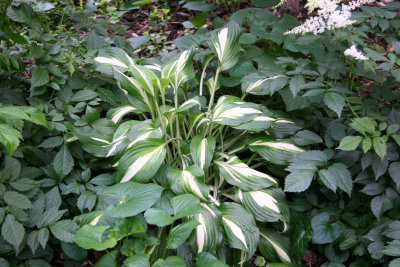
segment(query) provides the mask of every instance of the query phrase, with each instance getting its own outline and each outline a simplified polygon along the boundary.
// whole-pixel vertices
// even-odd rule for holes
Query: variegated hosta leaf
[[[109,68],[112,67],[124,70],[128,70],[129,66],[130,65],[135,64],[132,58],[127,55],[124,50],[114,47],[108,47],[110,48],[101,49],[98,55],[95,59],[94,57],[95,62],[99,63],[99,65],[96,69],[100,71],[104,72],[104,68],[107,67]]]
[[[155,85],[155,82],[158,78],[154,72],[151,69],[135,64],[129,66],[131,72],[135,78],[135,80],[140,87],[153,96],[157,96],[159,88],[159,87]]]
[[[139,121],[131,120],[120,124],[118,128],[114,134],[113,139],[109,147],[108,153],[107,153],[106,157],[109,157],[114,155],[119,154],[127,147],[129,143],[129,139],[127,134],[132,126],[139,123]]]
[[[270,116],[267,114],[263,114],[253,118],[252,120],[243,124],[236,126],[232,128],[243,130],[247,130],[255,132],[259,132],[264,131],[273,125],[275,119]]]
[[[178,59],[170,63],[163,68],[161,74],[162,78],[170,80],[173,85],[177,88],[184,82],[194,77],[194,70],[192,62],[192,50],[186,50],[181,53]]]
[[[202,200],[208,202],[209,188],[204,182],[204,171],[200,167],[196,165],[192,165],[184,170],[179,170],[173,169],[168,172],[168,180],[171,187],[172,191],[177,194],[188,193],[192,193],[193,194]]]
[[[111,144],[110,137],[100,133],[99,131],[93,130],[92,130],[88,132],[84,132],[83,130],[78,130],[76,127],[74,130],[74,135],[78,138],[81,145],[84,150],[89,153],[97,157],[106,157],[107,154],[111,146]]]
[[[126,151],[119,161],[118,165],[117,176],[121,183],[129,181],[144,182],[153,178],[156,173],[164,160],[166,155],[165,140],[159,139],[149,138],[137,143]]]
[[[286,165],[292,158],[296,154],[304,151],[303,149],[293,144],[290,140],[275,139],[264,137],[263,138],[259,138],[251,140],[248,144],[251,151],[259,153],[264,159],[278,165]]]
[[[222,213],[222,222],[224,230],[228,243],[231,248],[236,248],[241,250],[246,251],[246,260],[252,257],[256,250],[259,239],[259,230],[255,222],[253,215],[247,211],[240,205],[236,203],[232,202],[222,203],[219,207],[219,209]]]
[[[285,196],[281,189],[275,188],[270,189],[266,189],[257,191],[252,191],[248,192],[238,189],[236,193],[236,197],[246,209],[252,213],[255,217],[257,221],[266,222],[275,222],[279,220],[283,221],[285,225],[289,222],[290,216],[289,209],[286,202]]]
[[[221,222],[221,213],[214,205],[202,203],[202,207],[199,214],[195,215],[193,219],[199,222],[199,224],[196,228],[191,244],[194,251],[198,253],[206,251],[207,252],[214,252],[221,243],[223,237],[222,233]]]
[[[266,174],[253,169],[244,163],[237,157],[233,155],[229,160],[225,162],[221,161],[213,161],[218,166],[221,177],[229,183],[247,191],[256,190],[260,190],[269,187],[278,185],[275,179]]]
[[[239,98],[234,96],[227,95],[219,98],[217,103],[212,112],[212,121],[219,124],[233,126],[237,126],[250,121],[261,114],[263,114],[259,107],[260,106],[253,103],[245,102]]]
[[[128,105],[124,106],[123,106],[116,108],[110,109],[107,113],[107,117],[112,121],[115,123],[117,123],[127,114],[131,112],[136,112],[138,111],[135,107]]]
[[[127,134],[129,141],[128,149],[134,145],[136,145],[135,144],[148,138],[161,138],[165,135],[160,127],[156,127],[154,121],[150,120],[146,120],[138,123],[133,126]]]
[[[215,138],[212,136],[205,138],[199,135],[196,135],[192,140],[190,146],[191,155],[194,162],[194,163],[198,165],[205,171],[207,170],[212,160],[216,144]]]
[[[179,107],[176,111],[177,112],[183,112],[188,110],[196,106],[200,107],[202,106],[200,101],[200,97],[198,96],[196,96],[186,101],[181,105]]]
[[[229,69],[235,65],[239,58],[240,44],[239,46],[240,26],[236,23],[231,21],[228,26],[221,29],[218,29],[211,32],[211,48],[216,54],[218,58],[219,62],[219,66],[222,71]]]
[[[129,95],[136,96],[140,96],[146,93],[145,92],[144,90],[138,82],[133,78],[126,75],[122,72],[115,68],[113,70],[113,75],[114,77],[119,83],[120,88],[126,91],[125,93],[128,93]]]
[[[267,259],[271,261],[276,262],[280,261],[286,263],[291,263],[288,251],[289,249],[289,242],[288,238],[279,233],[269,229],[265,229],[261,228],[260,231],[260,239],[258,247],[262,255]]]
[[[258,74],[254,73],[253,75],[253,73],[243,78],[242,80],[242,84],[241,88],[243,93],[246,94],[255,94],[257,95],[260,88],[264,82],[274,80],[279,78],[286,77],[285,75],[278,75],[270,77],[263,77]]]

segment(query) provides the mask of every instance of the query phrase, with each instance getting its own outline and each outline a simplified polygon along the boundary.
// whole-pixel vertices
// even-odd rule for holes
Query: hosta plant
[[[96,121],[96,127],[76,127],[71,141],[78,139],[84,150],[98,157],[100,161],[105,162],[103,158],[109,158],[115,171],[110,173],[116,184],[106,183],[96,189],[99,200],[94,212],[81,215],[74,219],[82,226],[77,232],[74,242],[86,249],[104,250],[118,245],[119,251],[110,251],[102,260],[119,261],[118,252],[128,257],[123,266],[186,266],[204,266],[224,262],[230,265],[246,266],[258,247],[262,254],[270,260],[287,263],[291,262],[287,248],[287,239],[280,233],[287,230],[290,220],[289,210],[278,177],[284,177],[283,170],[292,157],[303,150],[288,139],[277,139],[274,133],[277,126],[296,127],[290,120],[278,117],[275,113],[257,104],[245,101],[246,93],[259,86],[260,80],[247,84],[242,97],[219,94],[219,76],[237,63],[240,50],[239,40],[240,28],[236,22],[209,33],[209,50],[197,55],[195,50],[185,50],[167,63],[140,65],[121,50],[116,48],[101,50],[96,58],[97,70],[113,76],[128,99],[128,103],[108,111],[107,118]],[[193,57],[200,59],[196,62],[197,76],[193,63]]]

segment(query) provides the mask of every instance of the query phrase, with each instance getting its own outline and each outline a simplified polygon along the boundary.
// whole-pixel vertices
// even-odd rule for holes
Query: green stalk
[[[211,89],[211,95],[209,104],[208,108],[208,112],[210,112],[212,106],[214,101],[214,97],[216,89],[216,87],[220,71],[220,67],[218,67],[216,71],[216,73],[215,77],[214,82]]]

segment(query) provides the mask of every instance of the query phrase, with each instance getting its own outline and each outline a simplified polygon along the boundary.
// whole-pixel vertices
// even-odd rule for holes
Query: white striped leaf
[[[110,206],[105,210],[105,214],[111,217],[122,218],[134,216],[148,209],[153,206],[160,197],[162,192],[164,188],[155,184],[142,184],[129,181],[129,182],[117,184],[112,186],[106,187],[102,192],[102,194],[113,196],[120,202],[116,205]]]
[[[245,102],[239,98],[234,96],[227,95],[219,98],[217,103],[212,112],[212,121],[218,124],[233,126],[238,126],[242,124],[250,121],[256,117],[262,114],[262,112],[259,107],[260,106],[253,103]]]
[[[81,145],[84,150],[89,153],[97,157],[106,157],[111,146],[111,142],[110,137],[100,133],[99,131],[92,130],[88,132],[84,132],[83,130],[78,130],[76,127],[74,130],[74,135],[78,138]]]
[[[200,199],[204,201],[208,202],[209,189],[204,180],[204,171],[200,167],[196,165],[192,165],[184,170],[180,170],[172,169],[168,172],[168,180],[172,190],[175,194],[190,193],[194,194],[196,196]]]
[[[247,211],[240,205],[236,203],[232,202],[222,203],[219,207],[219,209],[222,213],[222,223],[227,241],[230,247],[242,250],[246,252],[246,256],[245,261],[251,258],[256,250],[259,239],[259,230],[255,222],[253,215]]]
[[[194,163],[198,165],[205,171],[207,170],[212,160],[215,148],[216,142],[214,137],[212,136],[205,138],[199,135],[196,135],[192,140],[190,146],[191,155]]]
[[[99,63],[100,69],[102,65],[103,66],[111,66],[119,69],[128,70],[129,65],[134,64],[134,63],[133,59],[128,56],[125,52],[125,51],[119,48],[114,47],[110,47],[110,48],[101,49],[98,55],[95,59],[94,57],[95,62]]]
[[[267,259],[271,261],[276,262],[280,261],[286,263],[292,263],[288,252],[289,248],[289,242],[288,238],[277,232],[273,231],[269,229],[265,229],[261,228],[260,231],[260,239],[258,247],[262,255]]]
[[[236,193],[236,197],[239,202],[249,211],[254,215],[257,221],[266,222],[275,222],[279,220],[283,221],[286,225],[289,221],[290,217],[289,209],[286,202],[285,196],[281,189],[275,188],[270,189],[266,189],[257,191],[250,191],[248,192],[238,189]]]
[[[106,156],[107,157],[113,156],[114,155],[118,155],[127,147],[129,143],[129,139],[127,135],[127,134],[132,126],[139,123],[139,121],[131,120],[120,124],[118,128],[114,134],[113,139],[110,146],[109,145],[109,150]]]
[[[247,130],[255,132],[259,132],[264,131],[272,126],[276,120],[270,116],[266,114],[262,114],[253,118],[252,120],[243,124],[236,126],[232,128],[243,130]]]
[[[177,112],[183,112],[188,110],[196,106],[201,107],[201,104],[199,96],[196,96],[186,101],[181,105],[179,107],[176,111]]]
[[[165,159],[166,151],[165,144],[166,146],[165,140],[159,139],[150,138],[137,143],[126,151],[119,161],[117,173],[117,177],[120,181],[122,183],[132,180],[138,182],[145,182],[152,179]]]
[[[240,31],[240,27],[236,22],[231,22],[225,28],[215,30],[211,32],[211,43],[210,47],[216,54],[218,58],[219,62],[219,68],[223,71],[227,70],[234,66],[237,62],[239,58],[240,45],[239,44]]]
[[[243,78],[242,80],[242,84],[241,88],[243,93],[248,94],[258,94],[257,92],[261,89],[262,85],[264,82],[274,80],[279,78],[286,77],[285,75],[278,75],[266,78],[259,75],[260,74],[253,73]]]
[[[275,179],[266,174],[253,169],[244,163],[237,157],[233,155],[229,160],[225,162],[221,161],[213,161],[218,166],[221,177],[229,183],[242,189],[247,191],[256,190],[260,190],[269,187],[278,185]]]
[[[192,50],[186,50],[181,53],[178,59],[170,63],[163,68],[161,74],[162,78],[169,79],[172,84],[177,88],[184,82],[194,77],[194,70],[192,62]]]
[[[151,69],[135,64],[134,65],[130,65],[129,68],[135,79],[135,81],[140,87],[153,96],[157,96],[159,88],[156,84],[156,82],[155,82],[158,78],[154,72]]]
[[[136,112],[138,111],[135,107],[128,105],[124,106],[123,106],[116,108],[111,109],[107,112],[107,116],[112,122],[117,123],[127,114],[131,112]]]
[[[120,88],[126,91],[129,95],[136,96],[141,96],[145,92],[141,85],[133,78],[126,75],[122,72],[115,68],[113,70],[113,75],[114,77],[119,83]]]
[[[132,127],[131,128],[127,134],[129,141],[128,149],[137,143],[142,141],[148,138],[159,138],[161,139],[164,135],[164,134],[161,128],[155,126],[155,125],[154,121],[150,120],[147,120],[139,122]]]
[[[193,219],[197,221],[199,224],[196,228],[195,233],[191,242],[191,245],[194,251],[197,251],[197,253],[204,252],[214,252],[218,248],[221,243],[223,237],[222,233],[221,222],[221,212],[213,205],[202,203],[202,207],[200,213],[194,216]]]
[[[293,144],[290,140],[279,139],[275,139],[264,137],[266,138],[260,138],[251,140],[248,144],[251,151],[259,153],[264,159],[278,165],[286,165],[293,157],[296,154],[304,151],[303,149]]]

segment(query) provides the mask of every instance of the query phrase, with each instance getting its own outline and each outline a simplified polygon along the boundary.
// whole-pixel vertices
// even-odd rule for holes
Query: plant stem
[[[214,82],[212,86],[211,90],[210,94],[211,92],[210,100],[208,108],[208,112],[210,112],[212,106],[214,101],[214,97],[216,89],[216,87],[220,71],[220,67],[218,67],[216,71],[216,76],[215,74]]]

